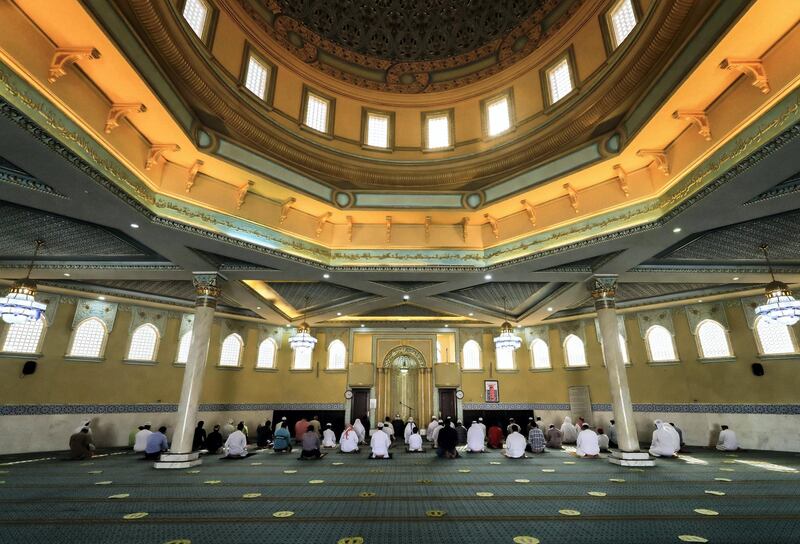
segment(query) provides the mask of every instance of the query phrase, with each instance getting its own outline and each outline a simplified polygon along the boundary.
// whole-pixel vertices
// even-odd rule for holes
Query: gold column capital
[[[215,308],[221,292],[218,283],[222,278],[218,273],[195,273],[193,277],[193,283],[195,290],[197,307],[208,307]]]
[[[597,310],[615,307],[615,302],[617,279],[617,275],[596,275],[590,281],[590,287],[591,295],[594,300],[595,308]]]

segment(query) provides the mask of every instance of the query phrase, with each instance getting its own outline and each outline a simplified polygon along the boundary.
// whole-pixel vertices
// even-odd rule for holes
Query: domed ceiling
[[[265,6],[255,4],[256,0],[239,0],[251,17],[295,55],[331,76],[370,89],[407,93],[434,92],[453,88],[497,72],[529,54],[568,17],[581,0],[264,0]]]

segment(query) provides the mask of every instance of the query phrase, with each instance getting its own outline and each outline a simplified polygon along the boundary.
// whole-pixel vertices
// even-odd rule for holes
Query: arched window
[[[154,325],[146,323],[137,328],[132,335],[127,359],[133,361],[154,361],[159,337],[158,331]]]
[[[713,320],[704,320],[697,326],[696,333],[701,358],[716,358],[731,357],[732,355],[726,330],[721,324]]]
[[[243,344],[242,338],[237,333],[232,333],[225,338],[222,344],[220,355],[219,366],[235,367],[239,366]]]
[[[566,358],[567,366],[573,367],[582,366],[587,366],[584,342],[577,336],[573,334],[569,334],[564,341],[564,350]]]
[[[38,352],[42,336],[46,325],[44,316],[35,321],[27,321],[23,323],[8,325],[3,344],[2,352],[34,354]]]
[[[176,363],[181,364],[186,364],[188,360],[189,350],[192,338],[192,332],[191,330],[184,333],[180,340],[176,359]]]
[[[474,340],[469,340],[463,345],[462,356],[462,365],[464,370],[479,370],[481,367],[481,349],[479,344]]]
[[[496,349],[496,370],[514,370],[514,355],[516,350],[510,349]]]
[[[106,335],[106,326],[100,319],[92,317],[83,321],[75,328],[69,354],[69,356],[78,357],[86,357],[97,358],[101,356],[104,347]]]
[[[755,329],[759,346],[761,353],[765,355],[776,354],[788,354],[797,352],[797,346],[791,328],[788,326],[759,316],[755,324]]]
[[[443,361],[443,349],[441,343],[442,342],[437,341],[436,346],[436,357],[437,363],[442,363]]]
[[[532,359],[532,367],[535,369],[547,369],[551,368],[549,349],[548,345],[544,340],[537,338],[530,343],[530,351]]]
[[[256,368],[275,368],[275,363],[277,348],[276,342],[271,338],[266,338],[259,346],[257,358]]]
[[[312,360],[313,350],[309,349],[299,349],[294,351],[294,358],[293,369],[298,370],[312,370]]]
[[[647,331],[645,335],[645,339],[651,362],[657,362],[676,361],[677,357],[672,335],[667,328],[660,325],[653,325]]]
[[[620,333],[618,336],[619,344],[622,357],[624,363],[627,364],[630,362],[629,357],[626,341],[623,335]]]
[[[328,369],[333,370],[340,370],[345,369],[346,353],[346,348],[343,342],[337,339],[337,340],[332,341],[328,347]]]

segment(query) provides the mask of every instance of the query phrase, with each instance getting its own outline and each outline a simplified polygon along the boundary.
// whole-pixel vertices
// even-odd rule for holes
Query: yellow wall
[[[76,305],[61,302],[52,325],[47,330],[36,374],[20,378],[21,363],[26,359],[0,359],[0,398],[4,404],[81,404],[176,403],[184,369],[173,364],[176,356],[180,317],[169,318],[165,336],[160,343],[156,364],[146,365],[123,363],[128,346],[131,313],[120,308],[102,362],[79,362],[65,360]],[[683,308],[672,309],[680,364],[668,366],[649,365],[646,361],[646,352],[635,313],[626,315],[628,347],[632,364],[627,370],[634,403],[794,403],[799,401],[797,359],[759,359],[755,340],[738,301],[724,302],[736,362],[699,362],[696,345]],[[221,322],[215,322],[212,332],[202,403],[324,403],[343,402],[343,393],[349,383],[347,371],[325,371],[327,345],[332,339],[322,331],[317,331],[318,344],[313,357],[314,371],[291,371],[291,351],[287,344],[288,334],[283,334],[275,370],[261,371],[254,370],[259,332],[254,323],[245,323],[245,346],[242,369],[223,369],[218,367]],[[483,380],[496,378],[500,383],[500,402],[568,403],[567,387],[574,385],[589,385],[593,403],[610,403],[605,367],[592,319],[584,320],[588,369],[565,369],[558,328],[549,328],[552,371],[530,371],[530,355],[525,344],[516,354],[517,371],[497,372],[494,368],[493,329],[485,329],[479,336],[483,351],[483,370],[460,373],[465,402],[482,402]],[[434,332],[409,332],[403,339],[397,330],[354,333],[353,363],[371,363],[374,343],[376,355],[402,344],[415,345],[429,361],[435,355]],[[456,333],[461,332],[458,349],[475,330],[454,331],[437,335],[442,342],[455,344]],[[759,378],[752,375],[750,364],[761,361],[767,374]],[[358,376],[371,374],[366,368]],[[270,334],[279,329],[271,326]]]

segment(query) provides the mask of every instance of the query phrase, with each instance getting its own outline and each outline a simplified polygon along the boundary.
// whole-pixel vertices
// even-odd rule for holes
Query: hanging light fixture
[[[763,252],[767,263],[772,280],[765,288],[766,303],[757,307],[755,310],[756,315],[764,317],[769,320],[777,322],[788,326],[793,325],[800,320],[800,302],[795,299],[787,284],[775,279],[768,253],[768,246],[765,244],[759,247]]]
[[[39,320],[46,308],[45,304],[35,301],[37,290],[36,284],[29,279],[38,252],[44,242],[40,240],[35,240],[36,246],[24,280],[15,281],[6,297],[0,297],[0,316],[5,323],[12,324],[21,324],[26,322]]]
[[[496,350],[507,350],[514,351],[521,346],[521,340],[514,332],[513,328],[507,320],[502,323],[499,336],[495,337],[494,340]],[[504,316],[507,317],[506,302],[506,296],[503,297],[503,304]]]
[[[297,352],[307,350],[312,351],[318,340],[311,335],[309,326],[305,320],[305,313],[304,316],[303,321],[294,335],[289,338],[290,347]],[[306,310],[309,305],[309,299],[308,295],[305,299]]]

